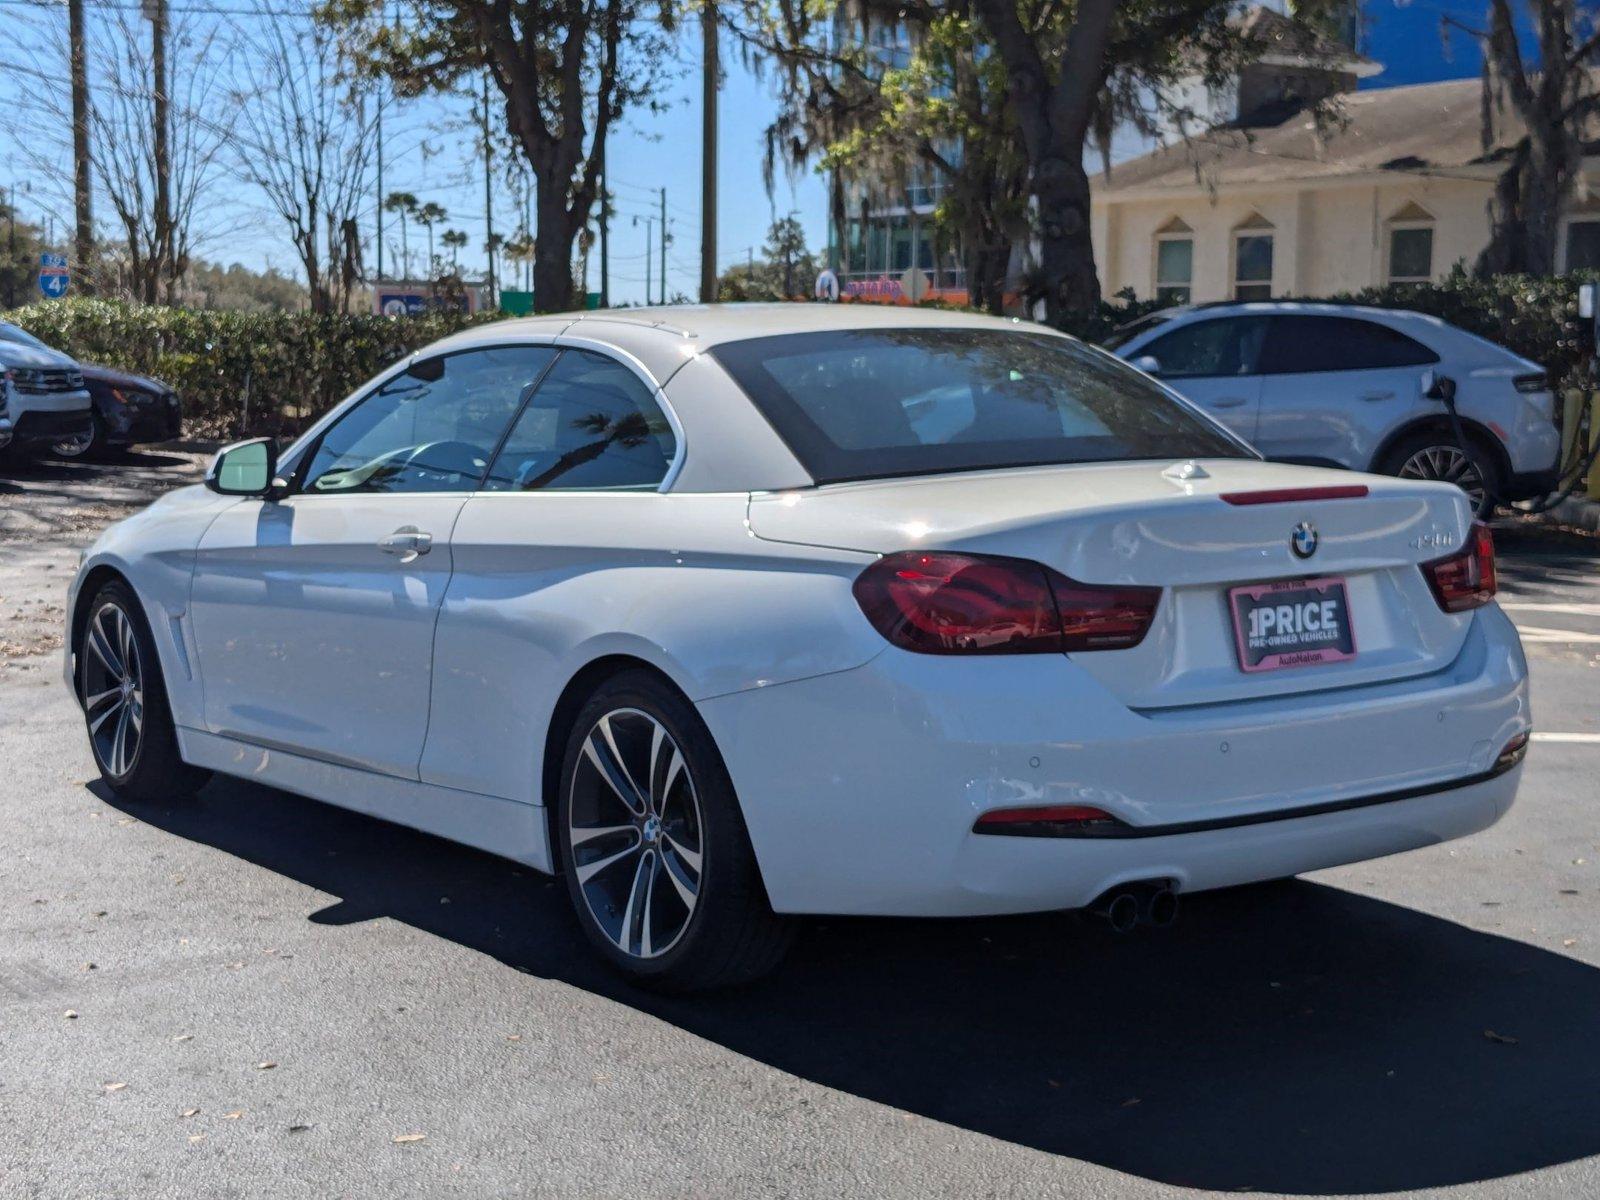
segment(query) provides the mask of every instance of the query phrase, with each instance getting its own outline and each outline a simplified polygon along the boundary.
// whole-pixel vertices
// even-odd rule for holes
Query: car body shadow
[[[615,980],[588,950],[570,914],[562,881],[404,828],[245,782],[217,778],[192,803],[124,803],[95,783],[95,794],[138,819],[342,898],[310,919],[351,924],[388,916],[524,971],[602,994],[800,1078],[998,1139],[1170,1184],[1226,1190],[1371,1193],[1471,1183],[1600,1153],[1593,1087],[1600,1074],[1600,970],[1554,953],[1328,886],[1296,881],[1189,898],[1174,929],[1119,938],[1065,915],[957,922],[837,919],[810,922],[778,975],[742,990],[673,998],[640,992]]]

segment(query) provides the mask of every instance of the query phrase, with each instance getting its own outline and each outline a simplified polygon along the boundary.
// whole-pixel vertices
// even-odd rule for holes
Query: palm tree
[[[444,232],[441,236],[441,243],[450,250],[452,258],[452,270],[459,274],[458,255],[459,250],[467,246],[469,239],[465,232],[452,229]]]
[[[435,224],[443,222],[447,216],[446,210],[436,202],[427,202],[415,210],[414,216],[418,223],[423,224],[428,234],[428,259],[430,275],[436,272],[433,231]]]
[[[411,273],[407,235],[408,218],[415,216],[418,211],[418,202],[414,193],[395,191],[388,194],[383,203],[384,210],[399,215],[402,235],[402,253],[403,275],[409,277]]]

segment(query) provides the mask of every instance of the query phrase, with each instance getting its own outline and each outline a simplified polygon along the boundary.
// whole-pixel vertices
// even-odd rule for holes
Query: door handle
[[[1233,408],[1242,406],[1246,404],[1247,400],[1242,397],[1224,397],[1209,402],[1209,406],[1218,409]]]
[[[432,550],[432,534],[422,531],[413,526],[403,526],[391,534],[380,539],[377,546],[383,553],[399,556],[402,563],[409,563]]]
[[[1396,393],[1391,390],[1377,390],[1363,393],[1359,397],[1364,401],[1381,401],[1393,399]]]

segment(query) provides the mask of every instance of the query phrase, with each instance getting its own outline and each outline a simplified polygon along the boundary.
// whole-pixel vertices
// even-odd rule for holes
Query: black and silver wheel
[[[709,734],[690,704],[665,682],[643,671],[622,674],[605,683],[580,712],[566,750],[558,815],[560,850],[571,898],[582,928],[604,956],[634,981],[666,989],[683,990],[744,982],[774,967],[790,943],[791,923],[771,913],[730,781]]]
[[[184,764],[179,754],[156,650],[132,590],[120,580],[107,583],[91,601],[78,642],[78,685],[93,755],[104,781],[120,795],[145,800],[188,794],[204,784],[210,773]]]
[[[1420,434],[1404,439],[1386,457],[1382,472],[1402,478],[1435,481],[1454,484],[1466,493],[1475,514],[1484,518],[1492,511],[1500,483],[1499,472],[1491,459],[1474,445],[1471,454],[1444,434]]]
[[[50,449],[52,454],[58,458],[73,459],[85,457],[94,445],[97,438],[98,420],[96,417],[88,428],[51,444]]]

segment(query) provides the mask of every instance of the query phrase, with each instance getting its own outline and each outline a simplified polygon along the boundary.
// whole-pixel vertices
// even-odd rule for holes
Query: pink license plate
[[[1284,581],[1231,588],[1228,593],[1241,670],[1254,672],[1343,661],[1355,657],[1356,649],[1344,578],[1324,577],[1307,580]]]

